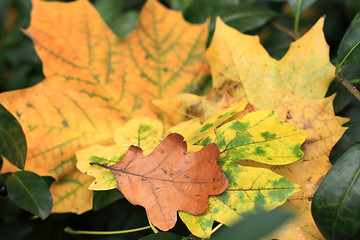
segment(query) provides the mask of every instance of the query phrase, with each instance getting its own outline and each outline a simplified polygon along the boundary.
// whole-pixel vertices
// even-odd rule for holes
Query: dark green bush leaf
[[[9,198],[19,207],[32,213],[40,218],[45,219],[50,213],[52,208],[53,200],[47,184],[41,177],[36,174],[32,172],[26,171],[12,173],[6,180],[6,186]]]
[[[340,71],[342,66],[346,64],[352,63],[356,61],[360,60],[360,13],[358,13],[354,18],[340,43],[338,51],[337,71]]]
[[[158,232],[160,233],[155,233],[142,238],[139,240],[180,240],[183,239],[179,236],[175,234],[166,232]]]
[[[10,9],[11,0],[4,0],[0,1],[0,37],[2,37],[2,36],[5,31],[4,32],[7,16],[8,18],[9,7]]]
[[[105,207],[120,199],[124,197],[121,192],[117,189],[111,189],[113,190],[103,191],[94,191],[93,200],[93,210],[96,211],[100,210],[100,209]]]
[[[139,15],[139,11],[135,10],[129,11],[123,11],[126,4],[124,0],[109,0],[107,1],[95,1],[94,5],[101,16],[108,25],[114,32],[116,34],[121,38],[126,38],[134,29]]]
[[[24,133],[18,121],[1,105],[0,106],[0,154],[4,156],[7,159],[13,164],[19,168],[24,169],[26,158],[27,149],[26,140]]]
[[[330,86],[328,91],[327,96],[330,96],[336,93],[336,95],[333,103],[334,109],[335,114],[337,114],[345,108],[354,98],[355,97],[351,94],[349,94],[349,91],[341,84],[337,81],[333,81]]]
[[[0,224],[0,239],[3,240],[22,240],[26,238],[24,237],[33,231],[33,229],[30,225],[30,224],[19,223],[15,223],[9,224],[10,223]]]
[[[292,217],[290,213],[277,210],[258,214],[248,217],[231,227],[221,231],[215,234],[215,236],[210,239],[214,240],[233,239],[250,240],[254,240],[262,238],[269,234],[275,230]]]
[[[200,23],[205,21],[209,17],[211,17],[210,30],[213,31],[215,27],[215,17],[220,16],[223,21],[227,24],[237,29],[242,32],[248,31],[254,29],[263,25],[270,19],[276,15],[276,13],[267,7],[261,5],[247,4],[239,4],[239,1],[235,1],[229,0],[230,1],[202,0],[195,0],[197,1],[192,1],[190,5],[185,9],[184,14],[185,18],[190,21],[196,23]]]
[[[347,17],[350,17],[351,20],[356,14],[356,13],[360,11],[360,1],[349,0],[345,0],[345,4],[344,2]]]
[[[326,239],[331,240],[341,240],[354,239],[354,237],[360,228],[360,144],[357,144],[342,155],[337,161],[334,166],[325,177],[314,196],[312,203],[312,213],[315,221],[319,229]]]
[[[272,18],[276,16],[276,12],[273,11],[268,8],[261,7],[252,5],[241,5],[238,7],[228,7],[219,13],[220,16],[225,23],[237,29],[242,32],[254,29],[263,25]]]
[[[41,177],[45,182],[47,184],[48,188],[50,188],[52,184],[56,181],[55,178],[54,178],[50,176],[41,176]]]
[[[172,9],[180,11],[183,11],[191,4],[192,0],[167,0],[169,3]]]

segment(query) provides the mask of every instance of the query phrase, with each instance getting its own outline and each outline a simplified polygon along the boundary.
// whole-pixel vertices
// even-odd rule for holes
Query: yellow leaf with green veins
[[[112,165],[120,161],[127,151],[130,146],[132,145],[141,147],[144,151],[145,155],[149,154],[158,146],[162,139],[163,126],[160,121],[153,119],[143,117],[145,118],[136,118],[131,120],[121,127],[117,129],[114,135],[114,140],[116,144],[111,146],[104,146],[96,145],[76,152],[77,163],[76,167],[82,172],[96,178],[89,187],[90,190],[108,190],[116,188],[117,183],[113,173],[108,169],[94,165],[90,165],[91,162],[97,162],[101,164],[107,163],[107,164]]]

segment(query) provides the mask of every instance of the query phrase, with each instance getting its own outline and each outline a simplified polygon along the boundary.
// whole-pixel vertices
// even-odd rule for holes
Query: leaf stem
[[[301,36],[300,34],[290,30],[283,26],[277,22],[273,21],[271,21],[270,24],[277,30],[282,33],[289,38],[295,41],[296,40],[298,40]]]
[[[153,231],[155,233],[159,233],[159,232],[151,222],[148,218],[149,226]]]
[[[358,79],[349,80],[350,83],[353,84],[360,83],[360,78],[356,78]]]
[[[345,78],[341,73],[337,72],[336,77],[337,81],[339,81],[349,92],[353,94],[356,99],[360,102],[360,92]]]
[[[94,231],[76,230],[71,229],[73,228],[67,227],[64,230],[64,231],[70,234],[76,235],[78,234],[95,235],[109,235],[122,234],[134,232],[135,232],[144,230],[152,228],[150,226],[147,226],[143,227],[132,229],[116,231]]]
[[[303,0],[298,0],[297,6],[295,14],[294,28],[294,32],[298,32],[300,19],[301,13],[301,9],[303,2]]]
[[[223,226],[223,224],[221,223],[219,224],[213,229],[212,230],[210,235],[211,235],[217,231],[217,230]]]

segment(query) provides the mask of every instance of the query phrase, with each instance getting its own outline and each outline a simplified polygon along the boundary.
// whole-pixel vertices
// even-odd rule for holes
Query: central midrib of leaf
[[[256,188],[240,189],[235,189],[227,188],[226,191],[235,191],[233,192],[240,191],[263,191],[280,190],[292,190],[295,188],[289,187],[278,187],[280,188],[273,187],[271,188],[268,187],[264,188]]]
[[[121,169],[115,168],[101,164],[97,162],[90,162],[90,165],[95,165],[108,169],[112,171],[120,172],[125,174],[130,175],[141,178],[145,179],[161,181],[166,182],[176,183],[187,184],[205,184],[209,183],[222,182],[219,180],[210,182],[206,182],[188,181],[177,181],[166,179],[157,178],[145,176],[140,174],[129,172],[125,170]],[[177,176],[184,175],[182,174],[181,174]]]
[[[32,201],[34,205],[35,205],[39,212],[42,212],[42,210],[39,205],[37,201],[36,201],[32,192],[28,190],[28,189],[23,182],[16,174],[12,174],[12,177],[13,175],[14,179],[16,179],[23,189],[23,191],[24,189]]]
[[[162,99],[163,97],[163,91],[164,91],[162,75],[161,70],[162,59],[161,49],[162,49],[161,45],[159,41],[159,37],[157,24],[158,26],[157,21],[154,11],[151,11],[152,16],[154,24],[153,25],[155,37],[154,42],[155,40],[155,49],[156,47],[158,61],[157,62],[157,69],[158,87],[158,98]]]

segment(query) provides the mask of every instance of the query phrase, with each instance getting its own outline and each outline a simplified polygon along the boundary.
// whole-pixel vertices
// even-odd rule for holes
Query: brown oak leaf
[[[90,164],[106,168],[112,171],[115,175],[117,182],[117,187],[132,205],[140,205],[145,208],[149,219],[154,225],[163,231],[166,231],[174,227],[177,219],[177,211],[181,210],[194,215],[199,215],[204,213],[208,206],[208,197],[211,195],[218,195],[222,193],[227,189],[228,181],[222,170],[217,164],[217,160],[220,153],[218,146],[214,143],[209,144],[199,151],[192,153],[187,153],[187,143],[183,141],[184,137],[176,133],[172,133],[167,136],[150,155],[144,156],[141,148],[133,145],[129,148],[122,160],[115,164],[108,166],[94,161]]]

